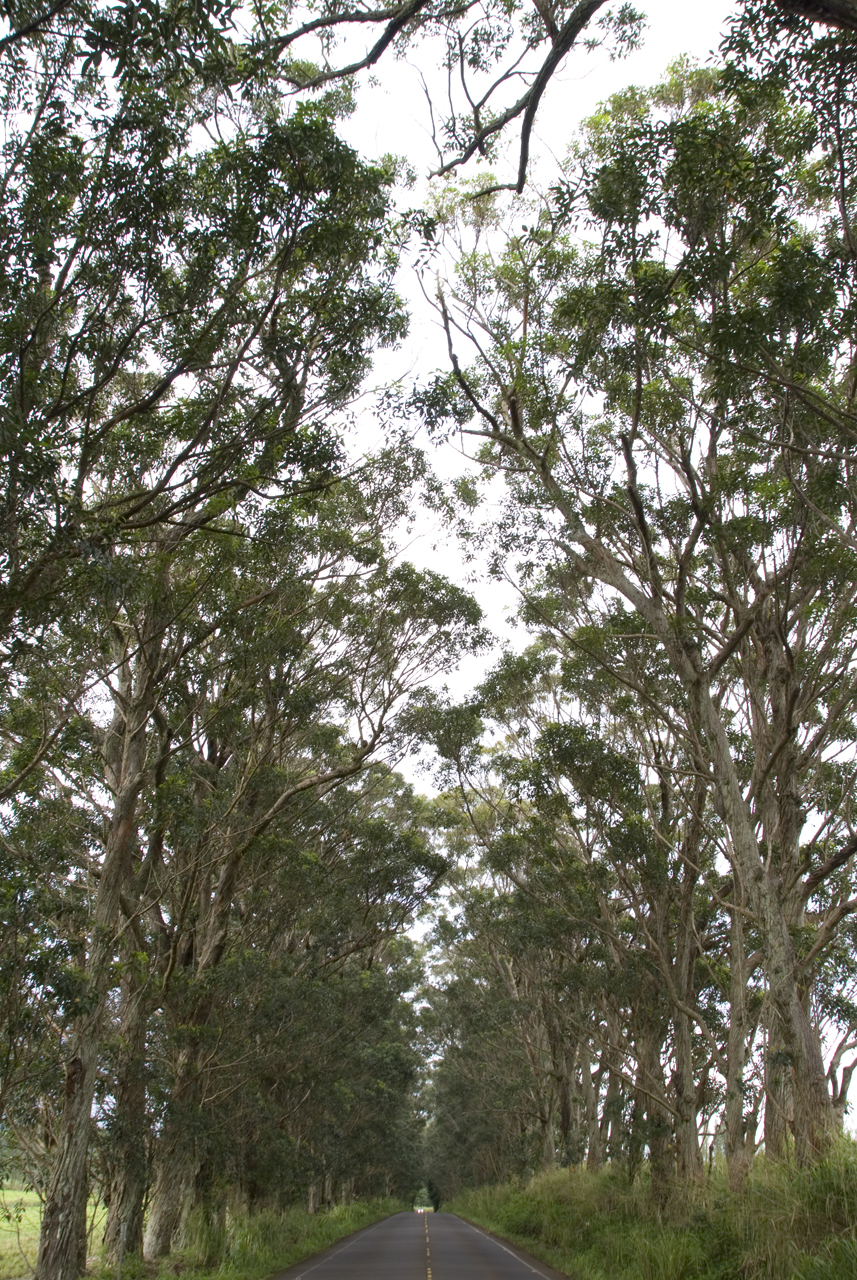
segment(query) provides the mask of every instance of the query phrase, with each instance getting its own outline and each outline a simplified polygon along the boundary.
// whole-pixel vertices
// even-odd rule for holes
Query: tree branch
[[[853,836],[839,851],[808,876],[803,883],[802,895],[804,902],[808,901],[816,889],[837,870],[846,864],[857,851],[857,836]]]
[[[576,7],[560,31],[556,41],[526,93],[514,104],[488,124],[478,128],[470,142],[458,156],[433,172],[431,176],[442,176],[465,164],[477,151],[481,152],[489,139],[504,129],[507,124],[523,114],[517,181],[513,184],[504,184],[489,188],[479,194],[488,194],[499,190],[512,189],[521,194],[525,185],[531,132],[541,98],[552,76],[594,14],[606,0],[583,0]]]
[[[58,0],[55,4],[44,13],[34,18],[28,23],[16,30],[12,31],[0,39],[0,52],[44,27],[63,10],[71,5],[71,0]]]

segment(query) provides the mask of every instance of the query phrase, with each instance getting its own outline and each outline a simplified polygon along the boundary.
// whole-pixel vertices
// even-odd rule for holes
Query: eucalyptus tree
[[[639,44],[644,14],[627,2],[608,10],[604,0],[580,0],[576,3],[501,4],[494,0],[469,0],[452,6],[443,0],[413,0],[354,9],[346,5],[309,6],[300,10],[270,6],[243,7],[232,0],[209,0],[181,10],[167,4],[97,6],[89,0],[55,0],[36,11],[11,2],[4,8],[9,30],[0,40],[0,53],[10,61],[30,47],[52,41],[63,47],[83,72],[110,63],[121,83],[147,83],[154,72],[179,83],[195,77],[238,88],[276,80],[298,99],[324,86],[346,84],[390,55],[429,41],[439,46],[447,74],[446,105],[429,99],[427,110],[438,155],[438,174],[449,173],[476,156],[484,157],[501,137],[517,130],[517,162],[513,179],[500,185],[521,191],[525,185],[534,123],[548,85],[576,48],[591,49],[607,41],[614,57]],[[784,35],[805,39],[821,26],[821,34],[855,31],[854,0],[746,0],[747,32],[760,50],[778,46]]]
[[[474,892],[464,919],[443,922],[436,939],[436,952],[423,1020],[427,1042],[436,1061],[430,1073],[424,1101],[429,1118],[425,1142],[426,1175],[445,1201],[465,1187],[529,1176],[556,1156],[554,1125],[556,1098],[545,1077],[550,1065],[544,1051],[542,1028],[529,993],[521,990],[512,966],[506,970],[507,954],[498,938],[504,902],[499,892],[491,902],[483,892],[481,913]],[[493,917],[494,929],[479,930],[475,921],[483,912]]]
[[[417,1061],[412,1012],[402,997],[419,975],[407,942],[396,938],[401,918],[432,886],[445,864],[423,835],[424,809],[388,770],[377,768],[314,805],[314,812],[294,817],[280,837],[277,860],[263,877],[257,865],[236,898],[228,943],[220,965],[203,970],[188,962],[173,976],[170,992],[152,1017],[149,1033],[150,1090],[158,1135],[142,1126],[154,1169],[153,1199],[147,1231],[147,1251],[166,1248],[165,1230],[187,1222],[194,1207],[217,1218],[228,1194],[255,1209],[305,1198],[315,1207],[346,1194],[384,1192],[385,1163],[397,1139],[416,1123],[412,1096]],[[393,1181],[409,1176],[407,1143],[385,1171]],[[407,836],[389,826],[390,813],[409,814],[412,826]],[[174,1203],[164,1204],[163,1187],[169,1180]],[[360,1141],[373,1128],[374,1142]]]
[[[183,645],[191,649],[224,620],[192,617],[205,593],[205,540],[242,541],[262,528],[241,523],[240,509],[326,487],[342,462],[331,420],[358,387],[371,347],[402,333],[403,315],[390,286],[386,192],[393,172],[361,165],[333,134],[328,103],[284,117],[274,93],[231,111],[200,88],[157,79],[128,89],[119,108],[95,67],[75,81],[73,63],[50,41],[7,78],[9,121],[5,239],[7,505],[5,742],[6,796],[14,799],[31,787],[64,790],[76,757],[63,761],[67,776],[51,782],[69,735],[91,743],[79,782],[102,829],[83,833],[84,848],[72,854],[96,875],[85,936],[87,997],[64,1048],[67,1074],[64,1114],[44,1220],[41,1272],[72,1275],[77,1265],[74,1236],[86,1157],[95,1066],[123,913],[133,922],[134,853],[141,797],[149,771],[170,756],[169,726],[159,709]],[[111,724],[93,724],[91,709],[101,694],[114,702]],[[227,134],[194,151],[191,134],[207,123]],[[229,602],[238,611],[263,603],[251,594]],[[374,686],[363,691],[369,716],[377,709]],[[377,746],[376,725],[366,728],[365,745]]]
[[[204,1028],[208,1015],[207,982],[227,953],[232,915],[246,885],[279,873],[301,847],[301,825],[307,821],[307,807],[363,770],[380,749],[395,750],[398,718],[411,692],[479,639],[478,610],[468,596],[436,576],[378,562],[363,569],[355,564],[336,581],[328,563],[314,585],[315,600],[279,599],[261,633],[256,618],[250,623],[257,640],[241,626],[228,636],[228,656],[223,652],[224,634],[212,639],[211,686],[198,665],[177,714],[185,720],[186,752],[176,750],[179,777],[165,773],[164,785],[175,798],[165,822],[163,851],[171,884],[167,927],[156,921],[164,954],[164,984],[173,978],[177,962],[192,968],[198,1004],[182,1014],[180,1022]],[[347,951],[367,951],[404,926],[421,898],[413,882],[420,856],[389,824],[342,849],[336,830],[319,838],[313,861],[347,870],[345,902],[340,902],[341,928],[354,919],[356,932],[338,944]],[[150,1201],[146,1250],[156,1256],[168,1248],[181,1169],[175,1149],[183,1146],[180,1123],[174,1133],[164,1135],[160,1175]],[[333,521],[353,539],[358,532],[357,513],[342,486],[334,496]],[[197,1048],[191,1042],[183,1048],[174,1087],[180,1095],[196,1077]],[[388,495],[392,468],[383,472],[383,496]],[[363,475],[358,499],[365,503],[369,485]],[[349,893],[356,895],[356,906],[346,915]],[[246,591],[249,575],[241,574],[240,589]],[[430,885],[444,865],[436,862]]]
[[[433,61],[439,51],[448,72],[448,105],[427,103],[427,116],[434,121],[439,172],[449,171],[491,147],[501,133],[520,124],[518,172],[513,186],[524,186],[534,117],[552,76],[578,44],[590,49],[606,42],[619,55],[639,40],[641,16],[629,3],[607,10],[605,0],[584,0],[560,4],[502,4],[495,0],[468,0],[452,5],[443,0],[411,0],[356,9],[340,4],[317,7],[242,6],[231,0],[209,0],[178,11],[170,4],[99,6],[88,0],[58,0],[35,14],[28,6],[6,5],[9,30],[0,40],[0,54],[10,64],[25,68],[28,49],[58,47],[76,76],[104,70],[119,84],[135,93],[159,79],[182,89],[193,80],[239,92],[275,83],[300,102],[324,87],[344,85],[347,93],[357,74],[374,66],[384,55],[428,41]]]
[[[783,1146],[777,1114],[790,1119],[800,1160],[825,1150],[834,1119],[819,1042],[809,1014],[813,969],[854,907],[850,879],[824,907],[819,893],[852,858],[854,847],[842,801],[849,768],[836,763],[853,735],[855,575],[848,533],[852,490],[837,483],[844,452],[826,466],[825,442],[836,435],[825,406],[838,403],[850,339],[851,293],[841,254],[824,223],[835,197],[812,157],[819,135],[811,118],[763,81],[732,98],[721,92],[716,72],[679,73],[651,95],[630,89],[590,123],[565,178],[498,259],[478,249],[461,257],[455,282],[441,291],[438,305],[449,341],[453,371],[422,398],[429,419],[448,421],[479,441],[486,472],[501,468],[509,484],[509,514],[498,530],[498,564],[520,556],[526,594],[572,649],[586,645],[585,627],[619,606],[627,633],[644,641],[672,676],[669,714],[724,823],[737,899],[728,909],[749,912],[760,938],[769,995],[767,1145],[772,1154]],[[812,429],[816,445],[784,454],[782,442]],[[455,346],[472,340],[476,363],[463,369]],[[810,206],[822,212],[817,233],[801,215]]]
[[[51,1150],[56,1141],[61,1097],[61,1042],[75,1016],[82,991],[78,943],[86,912],[85,893],[81,886],[70,889],[68,852],[80,839],[80,815],[70,814],[64,804],[41,806],[32,794],[23,800],[17,832],[2,854],[0,926],[0,1109],[4,1131],[8,1136],[7,1152],[14,1150],[18,1176],[43,1193],[48,1183]]]
[[[313,1205],[356,1194],[385,1194],[384,1165],[401,1137],[402,1145],[386,1170],[396,1186],[413,1176],[416,1116],[412,1096],[417,1059],[410,1008],[402,994],[417,983],[417,966],[398,934],[409,914],[431,890],[446,861],[430,847],[426,809],[389,769],[378,765],[289,815],[246,863],[236,885],[225,944],[219,963],[203,963],[204,895],[185,891],[178,881],[165,893],[157,930],[149,924],[126,971],[114,1023],[119,1037],[106,1036],[101,1056],[95,1155],[106,1185],[106,1251],[115,1257],[124,1224],[127,1250],[139,1253],[143,1242],[143,1201],[148,1188],[151,1195],[146,1249],[163,1253],[174,1240],[187,1245],[198,1217],[219,1224],[227,1201],[254,1211],[306,1199]],[[179,934],[181,899],[185,899],[176,966],[168,976],[164,934]],[[374,1125],[374,1141],[359,1140]]]
[[[610,1157],[634,1167],[647,1144],[656,1196],[666,1194],[673,1156],[684,1181],[701,1176],[700,1129],[708,1129],[729,1073],[724,1008],[730,994],[721,977],[725,967],[722,909],[715,904],[723,877],[715,869],[716,840],[700,807],[699,781],[662,729],[654,693],[665,694],[644,648],[636,654],[636,674],[647,697],[640,707],[608,673],[621,667],[622,629],[612,634],[608,625],[601,638],[593,627],[578,637],[586,653],[567,652],[560,666],[550,637],[520,657],[507,657],[476,692],[491,745],[459,752],[455,764],[475,877],[492,876],[498,905],[463,907],[464,932],[505,958],[498,974],[529,993],[544,1047],[545,1085],[555,1111],[548,1151],[563,1151],[597,1169],[604,1157],[613,1111],[628,1108],[626,1133],[609,1135]],[[600,662],[592,655],[600,637],[604,645]]]
[[[117,539],[166,555],[252,492],[277,494],[324,481],[338,466],[326,419],[354,392],[371,346],[400,335],[404,322],[384,275],[385,198],[392,174],[364,167],[337,141],[324,103],[286,119],[274,93],[239,108],[203,86],[152,76],[116,97],[108,77],[93,66],[84,74],[63,44],[51,39],[5,67],[4,220],[2,226],[4,489],[2,604],[5,686],[12,694],[59,617],[76,617],[81,599],[121,595]],[[18,755],[6,796],[73,718],[88,676],[66,664],[66,696],[47,699],[29,759]],[[204,128],[215,133],[210,147],[191,145]]]
[[[120,444],[119,433],[103,433],[109,444],[81,483],[101,501],[128,510],[128,494],[146,489],[153,470],[163,512],[149,520],[146,500],[137,508],[140,518],[96,536],[94,548],[73,539],[74,558],[53,619],[38,616],[26,642],[20,626],[8,647],[17,668],[8,685],[10,707],[38,707],[22,736],[7,719],[8,759],[23,759],[13,785],[58,747],[63,727],[78,716],[98,685],[114,700],[115,715],[103,738],[104,780],[113,798],[94,909],[94,951],[89,957],[90,983],[108,982],[113,930],[132,853],[136,814],[145,774],[150,729],[175,655],[177,630],[193,601],[194,585],[179,566],[195,554],[202,538],[233,537],[231,530],[211,532],[212,523],[242,495],[218,478],[206,496],[185,469],[195,448],[206,454],[210,477],[240,473],[245,494],[254,489],[315,487],[334,464],[335,447],[327,433],[312,425],[300,406],[310,393],[328,411],[345,397],[363,368],[364,342],[375,339],[398,312],[383,286],[362,279],[357,261],[363,248],[370,257],[378,240],[367,224],[373,215],[357,197],[356,226],[345,214],[348,169],[362,183],[377,218],[383,220],[382,174],[362,172],[351,155],[338,147],[324,122],[297,121],[278,131],[281,144],[292,158],[297,206],[304,205],[307,163],[312,155],[320,182],[328,179],[319,152],[327,142],[344,222],[338,218],[334,194],[325,220],[316,199],[304,246],[296,226],[283,252],[269,244],[253,270],[254,253],[234,243],[235,255],[247,260],[235,272],[227,260],[227,230],[213,197],[208,206],[213,219],[197,243],[202,259],[233,295],[231,321],[216,334],[210,318],[194,341],[212,341],[223,378],[214,375],[210,361],[200,372],[197,395],[143,411],[144,396],[137,399],[133,436]],[[236,175],[235,188],[222,192],[233,228],[239,234],[250,213],[241,209],[241,147],[221,148],[220,163]],[[88,1112],[92,1083],[91,1064],[77,1050],[70,1055],[68,1106],[78,1097],[82,1116]],[[204,300],[175,296],[169,306],[178,327],[204,310]],[[78,1150],[69,1156],[73,1165],[83,1158],[85,1126],[70,1123],[64,1131]],[[90,402],[79,443],[86,455],[88,432],[101,433]],[[86,633],[97,635],[99,674],[92,680],[93,653]],[[112,417],[108,396],[94,386],[91,398]],[[126,370],[121,382],[150,381],[154,374]],[[303,371],[286,370],[284,348],[304,363]],[[76,1187],[77,1176],[66,1177],[60,1152],[55,1176]],[[344,262],[341,238],[350,224],[349,263]],[[317,235],[334,235],[326,259]],[[164,268],[162,283],[172,291],[173,264]],[[258,163],[257,147],[251,143],[247,160]],[[28,758],[20,752],[26,736],[32,744]],[[139,316],[129,319],[130,328],[145,328]],[[248,308],[244,318],[234,314],[234,304]]]
[[[43,1249],[65,1250],[70,1269],[77,1265],[71,1202],[79,1196],[90,1137],[89,1114],[113,996],[121,977],[121,1044],[116,1099],[125,1157],[116,1163],[109,1228],[115,1235],[122,1221],[138,1224],[145,1185],[137,1138],[146,1097],[140,1076],[150,1015],[158,1003],[170,1014],[170,993],[181,974],[181,1024],[198,1029],[177,1050],[173,1093],[194,1093],[212,1005],[211,985],[229,950],[236,910],[243,913],[254,885],[300,869],[300,847],[308,812],[333,790],[366,770],[377,753],[403,751],[420,728],[413,697],[425,680],[483,641],[477,605],[441,577],[390,561],[389,534],[408,509],[414,472],[402,447],[352,478],[317,492],[246,506],[244,524],[234,514],[206,526],[205,542],[189,537],[141,557],[136,543],[116,548],[115,560],[128,571],[114,597],[75,628],[56,628],[53,671],[60,674],[77,646],[99,696],[78,710],[79,756],[70,760],[48,751],[37,772],[42,791],[91,815],[75,874],[92,888],[81,941],[86,960],[85,990],[64,1051],[73,1088],[67,1088],[60,1133],[45,1216],[55,1203],[57,1219]],[[354,855],[347,860],[360,907],[361,931],[340,947],[366,954],[405,924],[426,890],[415,885],[420,865],[440,873],[441,863],[376,828],[376,840],[365,842],[361,881]],[[171,1239],[183,1142],[180,1122],[167,1115],[149,1217],[150,1251],[163,1252]],[[323,866],[326,854],[306,852]]]
[[[90,816],[66,857],[70,893],[81,879],[86,920],[76,944],[86,984],[62,1043],[67,1085],[43,1224],[39,1274],[74,1275],[96,1066],[119,955],[126,963],[140,911],[139,838],[146,789],[172,758],[174,725],[163,711],[178,664],[226,620],[193,612],[206,602],[206,546],[262,536],[262,505],[324,491],[343,466],[334,423],[358,387],[372,349],[401,335],[405,318],[389,283],[395,257],[386,203],[394,169],[362,165],[332,129],[343,98],[320,98],[292,110],[264,75],[237,97],[202,62],[225,53],[208,19],[229,22],[229,7],[200,10],[186,22],[160,9],[104,11],[69,5],[23,24],[2,47],[5,122],[2,238],[4,516],[3,525],[4,796],[20,835],[22,796],[64,802],[75,792]],[[373,662],[341,672],[329,690],[356,733],[354,752],[304,773],[271,797],[271,823],[295,796],[358,771],[387,729],[383,718],[398,695],[389,635],[379,636]],[[375,622],[399,623],[413,660],[428,584],[403,569],[378,569]],[[268,598],[236,594],[228,608],[254,610]],[[213,915],[229,914],[230,867]],[[439,617],[450,598],[436,592],[438,633],[451,621]],[[141,879],[154,864],[161,832],[152,841]],[[114,706],[108,725],[98,718],[104,697]]]

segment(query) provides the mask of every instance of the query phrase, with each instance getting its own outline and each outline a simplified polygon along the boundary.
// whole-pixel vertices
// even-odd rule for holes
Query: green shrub
[[[844,1278],[857,1276],[857,1243],[852,1239],[841,1239],[830,1242],[821,1253],[811,1256],[804,1255],[795,1259],[794,1280],[844,1280]]]

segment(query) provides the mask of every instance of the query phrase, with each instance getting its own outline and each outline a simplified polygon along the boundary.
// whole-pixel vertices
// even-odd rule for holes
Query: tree
[[[505,658],[476,693],[493,747],[452,753],[477,884],[486,876],[493,892],[464,897],[462,939],[453,949],[454,958],[467,948],[470,936],[487,947],[514,1000],[525,991],[538,1028],[523,1031],[525,1045],[541,1044],[545,1159],[586,1160],[589,1168],[598,1169],[606,1152],[633,1172],[648,1147],[654,1195],[662,1201],[676,1171],[685,1182],[701,1177],[700,1128],[707,1131],[721,1094],[712,1077],[729,1074],[724,1003],[730,996],[717,975],[724,967],[722,910],[711,904],[711,892],[719,883],[715,816],[705,812],[705,791],[695,774],[659,725],[651,670],[639,684],[648,694],[641,708],[611,681],[608,652],[593,656],[597,633],[588,628],[585,653],[568,652],[561,665],[550,653],[555,643],[550,634],[523,656]],[[615,663],[624,638],[607,629],[604,638]],[[640,667],[650,665],[645,645],[636,647]],[[707,964],[700,964],[700,950],[708,942]]]
[[[550,79],[583,35],[589,49],[607,40],[619,54],[637,43],[642,17],[629,3],[603,13],[605,0],[582,0],[570,5],[501,5],[492,0],[471,0],[452,8],[435,0],[414,0],[356,10],[340,5],[299,15],[269,7],[248,13],[229,0],[215,0],[178,12],[168,5],[116,5],[106,10],[85,0],[61,0],[35,15],[6,6],[10,30],[0,41],[0,52],[24,65],[23,48],[53,44],[63,49],[70,65],[83,74],[112,63],[120,83],[146,89],[157,78],[180,87],[195,82],[254,92],[275,84],[300,99],[329,85],[349,84],[359,72],[374,66],[388,52],[423,39],[439,42],[450,77],[449,113],[440,122],[445,148],[436,136],[442,173],[485,151],[510,124],[522,121],[517,186],[521,190],[526,176],[530,137],[537,109]],[[522,94],[509,100],[508,90],[517,86],[523,76],[530,80]],[[452,86],[461,83],[461,102],[453,99]],[[368,43],[361,52],[354,46],[368,32]]]
[[[179,13],[168,5],[95,7],[87,0],[56,0],[35,14],[6,5],[9,32],[0,39],[0,52],[13,57],[23,45],[52,39],[64,44],[84,71],[111,60],[123,81],[148,82],[155,67],[175,82],[196,77],[231,86],[278,82],[296,96],[349,80],[378,63],[386,54],[424,39],[440,41],[449,76],[447,113],[443,114],[429,101],[439,159],[438,174],[449,173],[477,155],[483,158],[498,139],[520,120],[517,172],[514,181],[500,185],[521,192],[525,184],[533,125],[547,86],[578,44],[591,49],[608,40],[614,57],[638,45],[644,15],[629,3],[605,11],[604,0],[581,0],[574,4],[501,5],[484,0],[472,0],[453,8],[423,0],[356,10],[340,5],[296,17],[291,11],[255,10],[248,30],[248,15],[228,0],[209,0]],[[816,37],[810,24],[848,33],[856,30],[853,0],[824,0],[806,4],[793,0],[747,0],[743,5],[760,48],[777,46],[784,32],[804,40]],[[503,93],[523,79],[524,91],[511,99]],[[354,41],[365,31],[369,36],[362,50],[355,50]]]
[[[45,815],[54,800],[78,845],[55,871],[67,897],[85,880],[89,910],[75,943],[84,986],[63,1039],[67,1083],[44,1218],[38,1273],[72,1276],[78,1266],[76,1228],[85,1195],[91,1104],[115,995],[121,999],[117,1098],[127,1154],[135,1148],[143,1084],[140,1062],[150,1013],[139,957],[147,951],[140,913],[157,916],[171,865],[164,861],[174,760],[195,755],[191,733],[208,731],[194,713],[235,725],[244,714],[246,776],[236,778],[235,804],[250,804],[244,836],[216,824],[176,860],[213,856],[221,880],[210,884],[202,968],[220,964],[243,857],[299,804],[359,773],[388,736],[390,715],[415,680],[457,649],[461,624],[475,626],[473,606],[440,578],[381,563],[376,530],[340,531],[308,567],[309,495],[331,491],[344,464],[336,427],[368,366],[369,350],[402,334],[405,319],[390,282],[394,262],[386,200],[394,169],[365,166],[336,137],[332,125],[346,98],[336,93],[290,110],[267,75],[243,76],[238,96],[226,85],[228,7],[201,8],[184,23],[160,8],[102,11],[68,4],[19,27],[4,44],[6,219],[2,226],[5,491],[3,583],[5,790],[15,837],[26,834],[22,799],[30,792]],[[227,634],[254,649],[244,621],[272,621],[263,686],[250,691],[216,673]],[[129,1156],[114,1188],[113,1236],[124,1211],[138,1231],[143,1173]],[[355,521],[366,508],[340,484],[333,497]],[[257,575],[267,554],[271,574],[256,594],[237,578]],[[304,698],[278,726],[273,718],[290,692]],[[296,691],[276,686],[308,660]],[[395,506],[395,464],[387,474],[387,507]],[[336,589],[312,576],[344,573]],[[114,709],[109,724],[99,721],[104,696]],[[253,546],[243,562],[223,548]],[[68,823],[76,803],[89,821]],[[209,575],[226,571],[220,594]]]
[[[46,1255],[66,1249],[69,1268],[76,1266],[76,1245],[60,1226],[75,1219],[68,1200],[79,1194],[90,1135],[88,1118],[115,990],[122,986],[114,1116],[121,1152],[113,1161],[108,1243],[124,1221],[140,1228],[145,1179],[139,1156],[145,1098],[144,1054],[152,1013],[158,1004],[171,1011],[171,990],[179,980],[180,1024],[196,1029],[179,1044],[171,1089],[178,1099],[198,1095],[200,1060],[206,1056],[218,969],[229,957],[236,910],[251,924],[246,897],[262,879],[282,879],[285,895],[301,840],[319,841],[312,806],[369,768],[377,752],[403,750],[418,728],[406,724],[409,696],[464,648],[482,644],[478,608],[466,594],[440,578],[388,560],[388,532],[407,512],[415,463],[402,446],[345,483],[245,510],[246,526],[231,517],[209,525],[205,547],[188,537],[142,561],[122,595],[74,630],[57,631],[55,645],[80,645],[80,659],[114,703],[112,717],[100,723],[99,699],[79,713],[82,747],[78,761],[47,753],[37,774],[45,792],[58,788],[57,802],[89,814],[90,850],[81,850],[78,865],[95,890],[83,928],[85,995],[65,1052],[76,1088],[66,1090],[60,1134],[44,1220],[56,1204],[53,1232],[42,1242]],[[403,927],[444,864],[382,825],[366,828],[361,875],[356,850],[348,860],[355,875],[340,907],[345,922],[351,893],[363,901],[361,930],[342,944],[343,956],[371,949]],[[152,1194],[148,1228],[152,1253],[168,1249],[178,1204],[176,1183],[195,1156],[184,1141],[181,1120],[168,1117],[159,1144],[160,1179]],[[322,847],[337,850],[330,835]]]
[[[718,93],[716,76],[677,74],[651,97],[631,90],[593,121],[575,167],[499,262],[477,252],[461,258],[457,284],[439,300],[454,372],[422,400],[430,419],[455,417],[465,432],[482,439],[485,469],[504,468],[512,500],[499,534],[498,563],[537,539],[542,569],[526,554],[524,589],[545,622],[575,647],[588,641],[578,629],[621,601],[626,635],[644,638],[676,682],[668,713],[697,771],[706,779],[726,827],[734,878],[759,930],[770,997],[768,1071],[788,1063],[789,1085],[769,1077],[768,1094],[791,1119],[799,1160],[824,1152],[834,1120],[819,1043],[810,1018],[811,967],[832,940],[837,923],[853,909],[848,888],[830,911],[807,913],[815,893],[854,853],[847,830],[835,844],[839,812],[823,780],[851,730],[854,572],[837,531],[844,492],[819,462],[828,424],[822,403],[836,403],[850,304],[836,246],[795,221],[815,132],[811,119],[788,111],[764,82],[737,102]],[[782,461],[781,441],[796,423],[816,432],[817,449]],[[462,370],[453,351],[457,335],[473,342],[479,354],[473,372]],[[599,238],[578,248],[566,231],[578,226]],[[772,1155],[783,1140],[772,1126],[767,1142]],[[803,833],[808,815],[816,816],[818,836]],[[795,397],[780,394],[785,369]]]

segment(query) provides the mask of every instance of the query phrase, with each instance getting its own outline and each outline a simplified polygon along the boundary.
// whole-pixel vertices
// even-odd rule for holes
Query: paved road
[[[450,1214],[400,1213],[364,1229],[313,1258],[280,1273],[274,1280],[540,1280],[559,1280],[561,1274],[519,1250],[506,1245]]]

